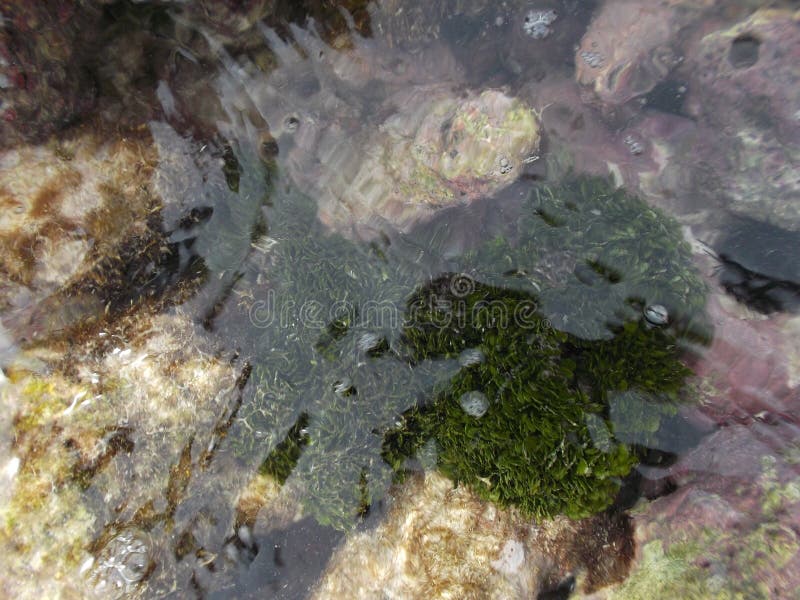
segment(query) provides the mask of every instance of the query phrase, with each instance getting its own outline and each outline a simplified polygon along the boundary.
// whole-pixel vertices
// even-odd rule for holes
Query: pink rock
[[[688,112],[715,130],[712,152],[692,151],[694,158],[719,166],[721,157],[727,157],[729,167],[724,170],[717,167],[718,190],[727,196],[729,208],[787,229],[800,230],[800,205],[796,201],[800,188],[800,177],[795,166],[800,155],[800,98],[796,65],[800,62],[800,11],[785,9],[762,9],[735,24],[725,25],[708,32],[687,46],[685,72],[689,81],[689,95],[686,106]]]
[[[711,391],[705,393],[703,411],[722,422],[762,419],[797,422],[800,408],[800,385],[792,378],[788,361],[795,338],[786,327],[787,317],[782,314],[767,318],[750,314],[739,305],[719,292],[711,298],[708,308],[715,330],[714,338],[710,346],[691,365],[699,380],[710,384]]]
[[[644,506],[634,514],[637,548],[633,569],[623,586],[646,591],[653,597],[708,597],[715,593],[726,598],[743,590],[761,589],[767,597],[792,597],[800,582],[800,541],[796,524],[800,513],[800,472],[792,460],[784,458],[798,432],[796,428],[785,424],[775,425],[757,424],[727,426],[710,435],[672,467],[672,477],[679,489]]]
[[[689,2],[678,0],[643,1],[639,0],[607,1],[600,9],[580,43],[575,55],[576,79],[584,89],[586,100],[598,102],[608,108],[619,106],[636,97],[648,92],[683,60],[681,45],[684,35],[713,1]]]

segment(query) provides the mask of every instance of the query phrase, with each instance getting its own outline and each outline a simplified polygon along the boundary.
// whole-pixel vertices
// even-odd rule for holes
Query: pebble
[[[343,378],[335,382],[333,388],[335,393],[340,396],[347,395],[351,391],[353,387],[352,380],[348,377],[343,377]]]
[[[100,553],[94,571],[96,582],[96,589],[100,590],[108,586],[113,589],[129,591],[144,578],[147,573],[151,550],[144,534],[130,530],[125,530],[110,540]]]
[[[464,367],[468,367],[480,364],[485,362],[485,355],[480,349],[474,348],[468,348],[460,353],[458,359],[460,366]]]
[[[358,350],[365,353],[376,349],[380,346],[382,340],[381,336],[371,332],[366,332],[359,336],[356,343]]]
[[[479,418],[487,413],[489,406],[489,401],[484,393],[477,391],[471,391],[463,394],[459,401],[460,405],[466,414],[473,417]]]
[[[599,68],[603,66],[604,62],[604,57],[599,52],[593,51],[584,51],[580,53],[580,56],[587,65],[591,68]]]
[[[644,149],[643,145],[632,135],[628,134],[623,140],[625,144],[633,155],[639,155],[643,153]]]
[[[545,39],[551,32],[550,26],[557,18],[557,13],[553,10],[541,10],[537,11],[531,10],[526,15],[523,25],[523,29],[527,35],[535,39]]]

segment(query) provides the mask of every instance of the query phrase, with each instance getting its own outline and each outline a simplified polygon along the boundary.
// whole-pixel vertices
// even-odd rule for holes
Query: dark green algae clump
[[[246,258],[219,271],[231,279],[235,295],[249,299],[221,317],[220,329],[241,344],[239,351],[252,362],[252,375],[226,441],[241,461],[301,490],[307,510],[322,523],[348,529],[409,469],[438,467],[455,481],[469,485],[483,497],[541,519],[559,514],[580,518],[610,506],[623,478],[637,462],[637,449],[657,433],[661,417],[674,412],[688,369],[680,362],[681,344],[702,316],[705,288],[690,263],[690,253],[675,222],[604,179],[576,175],[557,185],[516,183],[500,201],[511,218],[477,228],[475,245],[455,256],[445,249],[446,237],[436,225],[405,235],[389,235],[373,243],[358,243],[324,231],[316,220],[314,202],[279,184],[267,184],[263,214],[242,208],[253,220],[249,232],[217,222],[213,237],[235,236],[254,248]],[[648,324],[641,313],[652,302],[668,307],[672,323],[662,328]],[[251,162],[236,178],[237,190],[260,186]],[[636,447],[620,441],[636,439]]]

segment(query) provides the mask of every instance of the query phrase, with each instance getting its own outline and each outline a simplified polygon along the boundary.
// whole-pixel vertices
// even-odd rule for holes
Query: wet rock
[[[741,594],[762,598],[791,597],[797,588],[800,543],[795,525],[800,509],[800,479],[796,464],[796,448],[785,445],[796,433],[796,429],[783,425],[777,427],[760,424],[749,426],[740,425],[724,428],[709,437],[671,469],[679,488],[674,493],[638,507],[634,514],[637,548],[633,569],[625,582],[608,590],[604,597],[618,599],[653,597],[729,597]]]
[[[488,195],[513,181],[526,160],[537,154],[539,140],[538,121],[533,111],[521,102],[498,91],[487,91],[461,99],[453,96],[445,89],[415,89],[395,100],[404,108],[381,124],[376,133],[364,132],[360,148],[332,147],[325,174],[316,183],[320,220],[331,226],[341,227],[348,223],[368,222],[376,217],[403,229],[431,214],[438,207],[466,202]]]
[[[541,161],[549,178],[557,179],[571,170],[607,176],[612,175],[616,184],[632,189],[643,189],[642,183],[663,169],[663,151],[658,145],[658,137],[641,122],[634,121],[622,128],[611,127],[605,120],[597,107],[583,103],[577,86],[559,77],[549,78],[526,86],[519,95],[533,105],[547,107],[541,112],[542,130],[545,147]],[[669,115],[665,115],[658,122],[659,126],[673,132],[674,126]],[[652,200],[652,194],[648,194],[648,200]],[[525,175],[536,178],[535,174]]]
[[[412,46],[429,43],[442,36],[442,25],[448,20],[476,19],[484,16],[487,10],[493,4],[485,0],[460,0],[455,3],[436,0],[429,2],[417,2],[409,3],[402,0],[382,0],[371,4],[370,11],[373,29],[377,35],[384,36],[390,46]]]
[[[800,60],[800,12],[787,9],[762,9],[737,23],[708,32],[687,48],[686,72],[689,76],[689,96],[686,103],[687,112],[716,130],[715,143],[711,152],[702,156],[702,160],[716,166],[727,206],[733,211],[795,231],[800,230],[800,205],[795,201],[800,189],[800,177],[794,167],[800,159],[800,98],[797,93],[798,79],[795,66]],[[721,166],[723,156],[730,165],[723,171]]]
[[[509,24],[511,31],[507,33],[510,43],[508,54],[504,59],[506,68],[515,74],[529,73],[539,80],[545,73],[564,72],[565,67],[571,67],[575,48],[585,32],[597,3],[593,0],[586,2],[576,2],[569,0],[549,0],[533,4],[525,2],[517,11],[502,16]]]
[[[197,2],[186,3],[185,11],[196,21],[208,27],[226,43],[237,43],[241,44],[242,38],[252,31],[256,24],[274,11],[279,2],[275,0],[247,0],[235,2],[217,2],[213,0],[201,0]]]
[[[623,578],[633,550],[630,537],[632,532],[625,517],[603,514],[579,522],[561,518],[534,524],[512,511],[505,511],[483,502],[463,486],[453,487],[450,481],[435,472],[412,477],[396,491],[385,519],[373,529],[352,534],[335,553],[312,597],[319,598],[346,596],[353,598],[371,598],[382,593],[410,598],[428,598],[433,593],[443,597],[476,598],[533,598],[540,594],[575,585],[586,593]]]
[[[2,391],[3,408],[14,416],[10,431],[5,425],[1,435],[16,438],[15,453],[28,468],[18,473],[0,510],[8,524],[0,533],[4,570],[3,593],[52,597],[72,593],[85,597],[104,582],[98,593],[104,597],[152,585],[154,589],[170,588],[176,580],[185,589],[196,565],[200,572],[208,569],[189,560],[179,560],[177,548],[192,547],[198,557],[221,551],[233,519],[232,509],[236,495],[246,484],[230,466],[214,464],[210,470],[218,477],[218,468],[232,477],[229,490],[221,496],[207,489],[194,491],[199,464],[216,456],[214,433],[231,400],[229,392],[234,382],[230,369],[213,360],[200,360],[188,350],[187,340],[193,335],[191,321],[184,317],[163,317],[153,321],[141,317],[118,320],[111,332],[102,332],[91,342],[70,345],[69,376],[57,367],[65,352],[57,347],[50,350],[55,357],[47,375],[34,376],[17,368],[13,371],[15,382]],[[179,532],[189,534],[182,545],[164,530],[167,522]],[[212,524],[197,514],[207,509],[220,520]],[[123,334],[136,337],[136,344],[121,348]]]
[[[642,2],[638,0],[606,1],[593,19],[575,54],[576,80],[585,90],[585,99],[598,103],[608,111],[623,105],[632,99],[649,93],[684,61],[682,42],[707,8],[714,3],[709,1],[661,0],[657,2]]]
[[[515,179],[526,161],[535,160],[540,142],[539,121],[532,107],[498,89],[463,93],[455,88],[461,75],[450,54],[441,46],[431,47],[431,68],[419,69],[419,59],[382,45],[385,41],[357,39],[355,47],[345,53],[333,49],[311,33],[295,28],[293,34],[310,56],[320,57],[311,61],[268,31],[269,44],[279,58],[279,66],[265,79],[248,65],[243,79],[241,70],[221,76],[217,84],[234,129],[240,112],[237,106],[251,106],[255,122],[266,123],[279,145],[278,161],[301,191],[317,199],[321,221],[343,232],[358,228],[363,233],[387,223],[403,230],[431,215],[439,207],[470,201],[506,186]],[[303,79],[317,83],[309,94]]]
[[[800,268],[794,259],[797,249],[800,245],[800,233],[787,231],[769,224],[744,218],[735,218],[726,234],[716,245],[715,249],[722,264],[719,275],[721,285],[738,300],[760,312],[767,313],[786,311],[796,312],[800,307]]]
[[[697,376],[698,388],[703,398],[703,411],[717,422],[723,424],[762,421],[772,422],[797,421],[793,415],[800,392],[796,374],[797,366],[790,357],[800,355],[800,346],[792,334],[791,321],[781,316],[766,318],[743,307],[719,291],[712,299],[708,308],[715,331],[711,345],[690,363]]]
[[[595,6],[595,1],[576,2],[572,0],[545,0],[535,3],[514,1],[493,4],[475,15],[448,15],[441,23],[441,37],[464,67],[467,80],[476,85],[509,85],[513,89],[522,81],[538,80],[555,73],[571,76],[574,50],[585,30]]]
[[[22,146],[1,153],[0,198],[4,214],[0,222],[0,245],[4,249],[0,265],[0,305],[4,310],[4,323],[18,338],[28,340],[69,328],[101,312],[109,298],[91,291],[108,285],[114,270],[111,265],[124,251],[121,245],[132,242],[131,250],[145,251],[147,237],[152,237],[152,214],[158,203],[149,188],[155,154],[146,135],[134,131],[125,139],[107,139],[86,131],[76,131],[49,146]],[[61,296],[71,284],[71,302]]]

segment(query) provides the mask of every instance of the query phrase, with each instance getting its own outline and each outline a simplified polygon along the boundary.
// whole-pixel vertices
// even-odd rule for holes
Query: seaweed
[[[434,283],[412,302],[429,310],[408,311],[417,317],[405,325],[408,342],[420,359],[451,355],[465,348],[479,348],[485,360],[461,369],[431,403],[412,410],[405,420],[420,432],[415,444],[408,431],[393,433],[393,443],[384,447],[384,456],[397,467],[430,437],[436,440],[439,468],[455,481],[470,484],[481,496],[505,506],[512,505],[539,519],[561,514],[581,518],[608,507],[619,488],[619,478],[626,475],[638,460],[628,445],[616,440],[617,429],[657,431],[660,411],[674,409],[683,380],[690,371],[679,362],[679,351],[668,331],[649,326],[643,318],[625,323],[610,340],[585,340],[554,328],[542,315],[535,312],[536,296],[477,283],[472,292],[461,299],[452,294],[452,276]],[[640,414],[622,411],[630,419],[613,423],[609,417],[610,395],[631,389],[660,399],[655,408]],[[478,416],[465,409],[461,398],[478,390],[488,399],[488,411]],[[459,303],[462,319],[454,319],[445,327],[436,306]]]
[[[439,468],[456,482],[468,484],[486,498],[538,518],[562,514],[577,517],[600,511],[612,502],[622,479],[637,462],[637,451],[657,429],[662,415],[674,412],[688,370],[680,361],[680,340],[702,319],[705,291],[676,223],[604,179],[580,176],[556,185],[522,183],[528,192],[507,209],[520,215],[475,236],[475,243],[458,257],[442,256],[436,226],[363,244],[323,230],[316,220],[314,201],[276,184],[262,203],[270,243],[243,261],[235,288],[248,299],[246,319],[230,315],[225,335],[233,335],[254,367],[249,392],[228,435],[235,455],[283,481],[299,484],[307,511],[322,524],[350,529],[390,487],[418,464]],[[668,307],[670,323],[660,328],[647,322],[642,311],[653,302]],[[471,412],[466,411],[461,396],[476,391]]]

